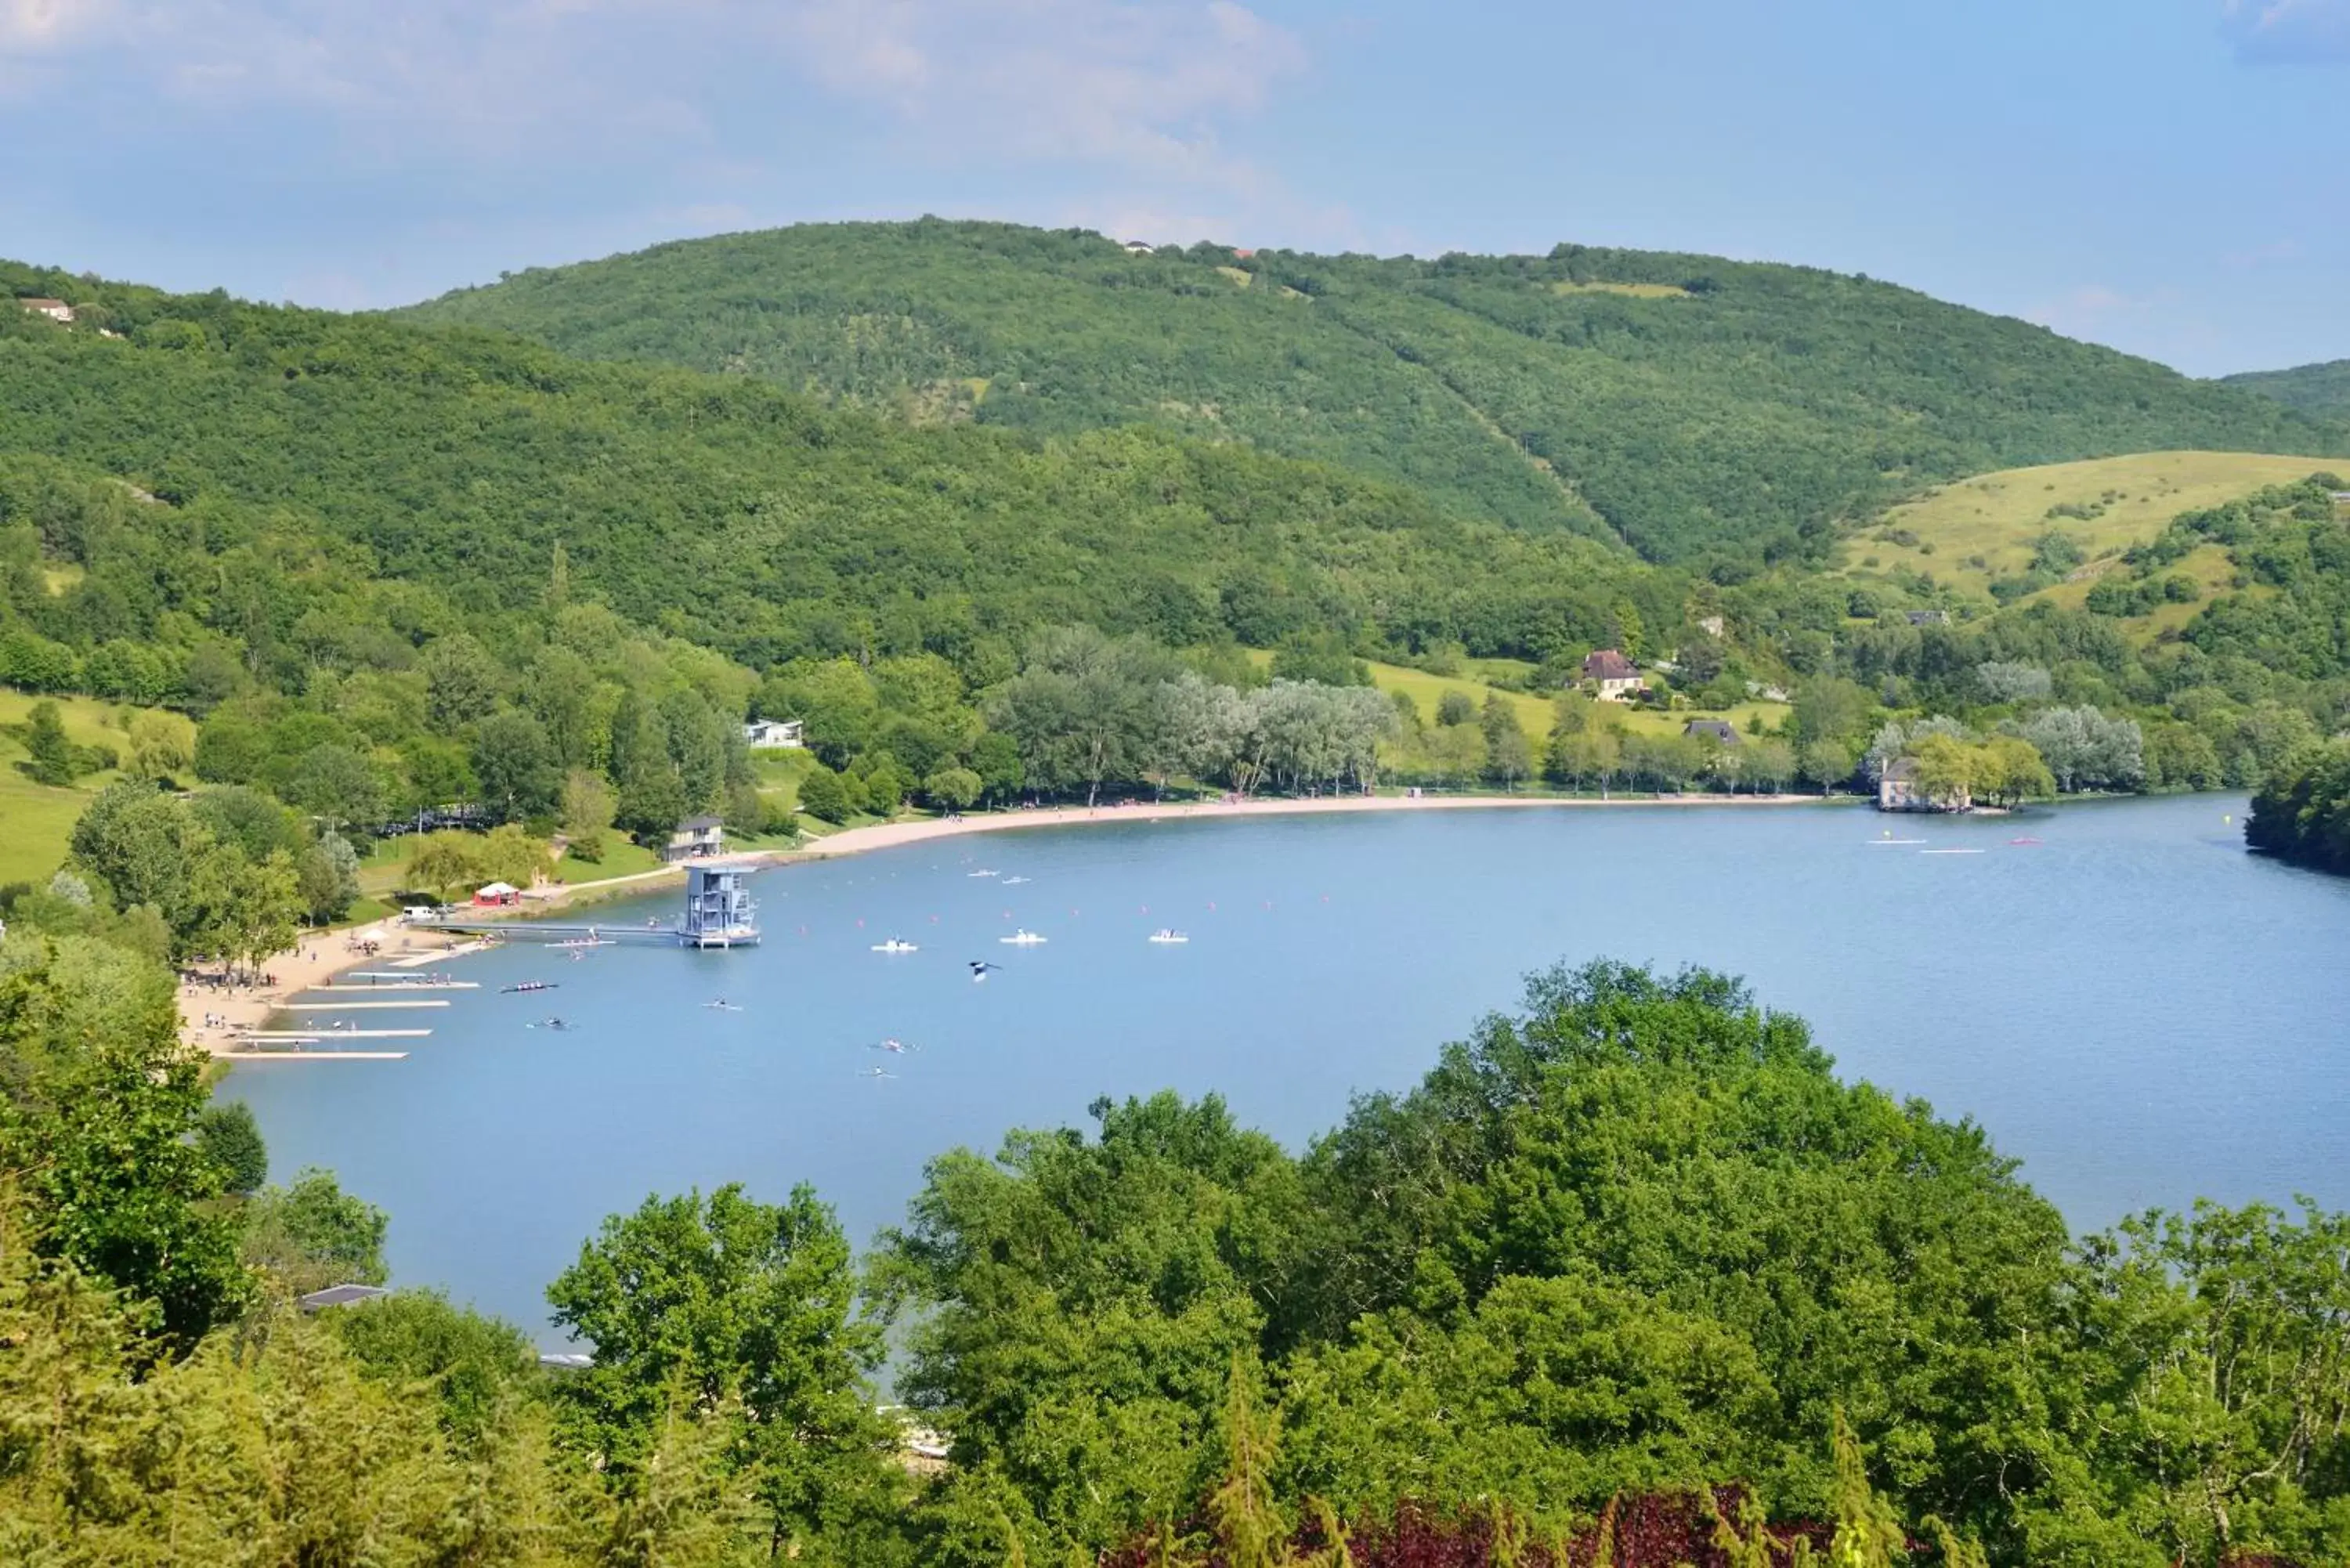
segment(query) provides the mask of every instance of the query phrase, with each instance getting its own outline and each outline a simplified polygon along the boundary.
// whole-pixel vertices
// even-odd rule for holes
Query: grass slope
[[[1988,598],[1993,578],[2022,573],[2033,558],[2035,540],[2054,528],[2077,540],[2088,560],[2082,579],[2044,591],[2055,603],[2077,604],[2101,564],[2157,535],[2181,512],[2220,504],[2266,485],[2299,481],[2316,470],[2343,466],[2338,459],[2239,452],[2183,451],[2146,452],[2114,458],[1990,472],[1939,488],[1918,499],[1888,510],[1846,545],[1847,567],[1888,573],[1903,568],[1931,575],[1938,584]],[[2051,514],[2060,506],[2093,512],[2088,518]]]
[[[113,770],[83,776],[69,789],[36,784],[17,766],[28,754],[14,736],[0,732],[0,882],[45,880],[65,862],[71,828],[91,796],[121,775]],[[120,753],[128,750],[125,729],[134,708],[73,697],[45,699],[0,687],[0,725],[21,724],[39,700],[56,701],[68,739],[79,745],[105,744]]]
[[[2283,451],[2345,451],[2344,428],[2153,364],[1863,278],[1697,255],[1560,247],[1546,256],[1374,259],[1201,246],[1135,258],[1097,234],[931,220],[802,227],[684,242],[578,265],[537,270],[411,308],[413,319],[510,328],[577,354],[732,372],[921,419],[957,418],[1054,433],[1142,420],[1214,440],[1237,440],[1409,483],[1462,513],[1627,540],[1653,560],[1683,560],[1825,546],[1834,517],[1862,514],[1923,483],[2012,466],[2172,446]]]
[[[2244,373],[2222,379],[2224,384],[2271,398],[2307,413],[2334,419],[2350,419],[2350,358],[2275,371]]]

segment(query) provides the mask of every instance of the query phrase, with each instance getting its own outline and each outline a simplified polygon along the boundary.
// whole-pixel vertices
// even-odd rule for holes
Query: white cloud
[[[1243,189],[1259,176],[1220,145],[1219,124],[1255,109],[1305,58],[1298,38],[1231,0],[0,0],[0,63],[13,57],[81,55],[83,68],[134,78],[182,106],[224,109],[293,109],[322,116],[338,133],[512,153],[616,141],[672,145],[712,142],[712,84],[771,72],[775,92],[799,83],[877,113],[946,152],[1106,164]]]
[[[2350,63],[2350,0],[2223,0],[2222,31],[2232,44],[2239,59],[2250,64],[2314,64]]]

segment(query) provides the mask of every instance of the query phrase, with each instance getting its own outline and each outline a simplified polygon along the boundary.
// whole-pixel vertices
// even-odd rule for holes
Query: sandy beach
[[[807,840],[798,848],[723,857],[735,864],[781,865],[840,857],[926,841],[987,833],[1118,823],[1407,811],[1668,808],[1707,805],[1779,806],[1822,804],[1816,795],[1692,795],[1607,799],[1500,795],[1359,795],[1046,807],[876,824]],[[454,948],[458,938],[403,926],[395,917],[363,925],[309,933],[295,948],[265,963],[263,984],[228,988],[184,981],[178,991],[184,1038],[215,1056],[235,1057],[239,1034],[260,1027],[292,997],[320,988],[352,969],[391,967],[396,961]],[[595,881],[536,887],[511,913],[520,917],[560,908],[575,898],[633,886],[650,887],[682,875],[679,867]]]
[[[1159,804],[1138,802],[1113,805],[1018,809],[973,815],[888,823],[848,829],[805,843],[801,848],[765,857],[777,863],[831,857],[969,834],[1106,823],[1378,812],[1507,809],[1619,809],[1714,805],[1820,805],[1823,797],[1805,794],[1691,794],[1676,796],[1600,799],[1527,795],[1348,795],[1304,798],[1260,798]]]

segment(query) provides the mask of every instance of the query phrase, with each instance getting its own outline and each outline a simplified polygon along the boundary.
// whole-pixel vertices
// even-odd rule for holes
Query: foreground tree
[[[547,1292],[556,1320],[589,1344],[594,1364],[558,1386],[574,1431],[614,1465],[648,1480],[680,1410],[740,1409],[734,1463],[763,1511],[774,1549],[798,1556],[813,1541],[892,1509],[893,1473],[882,1459],[888,1429],[874,1414],[867,1378],[882,1358],[880,1328],[857,1316],[851,1252],[829,1210],[802,1187],[782,1206],[760,1204],[732,1184],[703,1197],[650,1198],[631,1215],[613,1217]]]

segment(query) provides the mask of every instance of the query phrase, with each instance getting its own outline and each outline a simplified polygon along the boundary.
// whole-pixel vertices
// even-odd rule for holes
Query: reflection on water
[[[1343,1115],[1351,1093],[1409,1085],[1480,1012],[1512,1004],[1529,969],[1600,955],[1742,973],[1764,1003],[1804,1013],[1844,1072],[1980,1120],[2077,1225],[2097,1226],[2146,1204],[2310,1195],[2350,1207],[2343,1115],[2350,1106],[2350,885],[2245,856],[2238,796],[2085,805],[2007,821],[1904,820],[1887,846],[1884,817],[1848,808],[1457,812],[1102,826],[972,837],[765,872],[754,879],[767,944],[732,954],[620,945],[567,958],[519,944],[452,966],[478,981],[404,1062],[242,1068],[226,1090],[254,1103],[279,1179],[315,1162],[390,1210],[395,1274],[537,1325],[543,1289],[603,1216],[658,1191],[740,1179],[764,1196],[813,1181],[860,1241],[900,1217],[928,1157],[960,1143],[992,1148],[1010,1126],[1079,1124],[1096,1095],[1212,1091],[1295,1147]],[[615,924],[668,912],[673,894],[598,910]],[[560,982],[552,994],[501,996],[495,987],[537,977]],[[1023,947],[998,940],[1024,927],[1048,940]],[[874,952],[894,936],[919,951]],[[528,1028],[553,1013],[576,1028]]]

